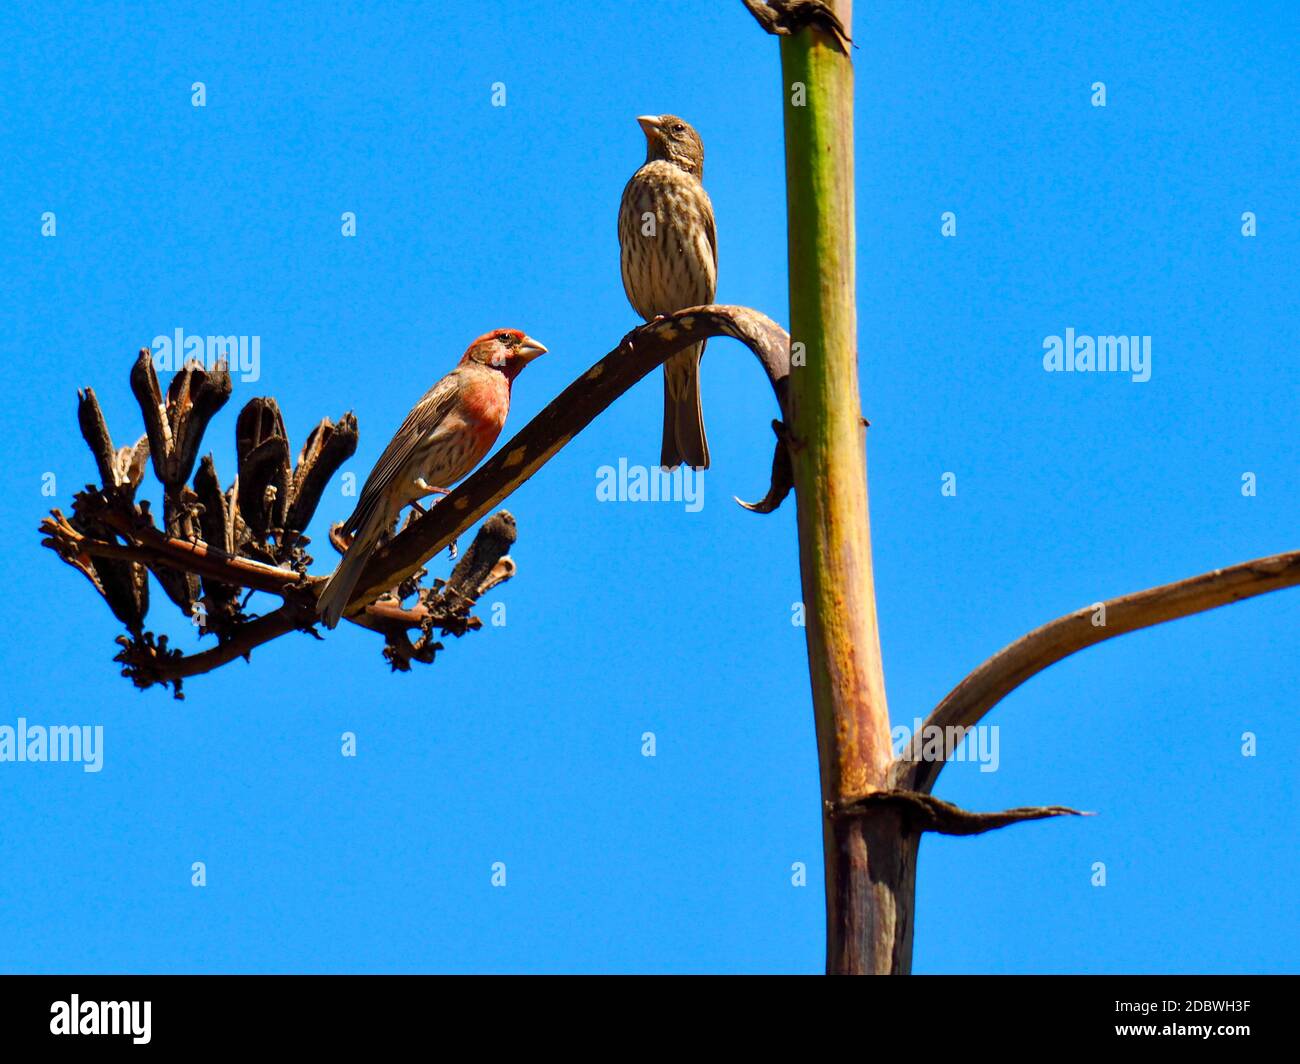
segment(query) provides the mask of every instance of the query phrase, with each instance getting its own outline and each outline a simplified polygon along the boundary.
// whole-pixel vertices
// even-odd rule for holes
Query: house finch
[[[647,158],[624,188],[618,219],[622,277],[626,294],[637,313],[648,321],[684,308],[714,301],[717,263],[715,223],[711,203],[702,185],[703,143],[694,128],[672,114],[637,118],[647,138]],[[699,468],[708,468],[709,456],[702,416],[698,368],[705,344],[701,343],[676,353],[664,363],[664,421],[660,464],[670,468],[683,462]]]
[[[445,494],[446,488],[468,474],[481,460],[499,436],[508,414],[513,380],[528,363],[548,349],[519,330],[507,329],[484,334],[471,344],[456,367],[432,387],[411,410],[373,468],[363,488],[356,508],[344,525],[344,531],[355,533],[350,547],[318,598],[317,610],[326,626],[333,629],[343,612],[369,558],[382,539],[392,531],[403,508],[430,494]]]

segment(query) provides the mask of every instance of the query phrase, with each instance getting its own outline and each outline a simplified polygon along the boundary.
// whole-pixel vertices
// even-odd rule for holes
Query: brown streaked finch
[[[647,157],[623,190],[618,220],[622,277],[625,291],[635,311],[648,322],[687,307],[711,303],[716,293],[717,255],[715,224],[711,202],[702,185],[703,144],[693,127],[674,115],[639,116],[638,120],[647,139]],[[702,469],[710,466],[700,398],[699,367],[705,345],[703,341],[670,357],[664,364],[664,417],[661,465],[670,468],[682,463]]]
[[[317,611],[326,627],[335,628],[370,557],[383,539],[392,531],[403,508],[431,494],[446,494],[446,489],[469,473],[493,446],[507,420],[513,380],[526,365],[548,349],[519,330],[501,329],[482,335],[469,346],[456,368],[435,384],[410,411],[376,463],[364,485],[355,509],[342,528],[353,535],[352,543],[318,599]]]

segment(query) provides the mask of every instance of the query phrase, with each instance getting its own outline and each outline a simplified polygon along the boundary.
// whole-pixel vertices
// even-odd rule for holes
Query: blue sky
[[[112,663],[117,623],[80,577],[38,546],[37,521],[95,475],[75,428],[75,389],[94,385],[119,445],[142,431],[126,380],[136,350],[173,331],[260,336],[260,380],[238,384],[207,436],[223,481],[232,477],[234,412],[256,394],[278,397],[295,451],[318,418],[356,411],[362,443],[348,469],[363,477],[405,411],[481,331],[517,325],[551,348],[516,384],[512,433],[636,323],[619,282],[615,221],[619,192],[645,152],[635,115],[673,111],[700,129],[719,232],[719,298],[787,318],[778,48],[736,3],[567,4],[462,5],[457,22],[431,4],[55,5],[0,14],[5,352],[0,420],[8,428],[1,497],[0,723],[103,725],[104,768],[0,763],[0,968],[21,971],[819,971],[823,961],[819,799],[803,632],[790,622],[799,591],[793,505],[757,518],[729,500],[761,495],[770,459],[771,397],[749,354],[729,341],[709,346],[703,392],[713,460],[702,508],[596,501],[597,468],[657,459],[661,404],[658,377],[637,386],[512,497],[520,575],[498,592],[508,623],[450,644],[435,666],[390,676],[375,637],[347,625],[322,643],[294,635],[187,686],[185,702],[131,688]],[[881,629],[893,719],[924,715],[970,668],[1029,628],[1090,602],[1298,546],[1297,149],[1294,6],[1279,4],[860,4],[856,21],[859,339]],[[948,766],[937,794],[975,809],[1062,802],[1099,815],[921,844],[915,962],[917,972],[1283,971],[1296,964],[1298,592],[1284,592],[1113,641],[1049,669],[998,706],[999,767]],[[1043,340],[1065,332],[1151,336],[1152,378],[1044,372]],[[333,562],[323,531],[352,507],[334,482],[314,522],[319,572]],[[150,626],[194,642],[156,588]],[[341,757],[342,732],[357,733],[358,757]],[[207,887],[190,886],[192,862],[206,862]],[[356,212],[357,237],[340,235],[342,212]],[[942,212],[956,213],[957,236],[940,236]]]

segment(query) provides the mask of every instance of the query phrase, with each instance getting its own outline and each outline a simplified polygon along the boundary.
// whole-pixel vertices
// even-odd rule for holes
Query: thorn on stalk
[[[918,833],[927,832],[958,836],[976,835],[1026,821],[1066,816],[1091,816],[1095,814],[1061,806],[1021,807],[998,812],[983,813],[970,811],[922,792],[901,790],[875,792],[840,804],[826,803],[831,818],[871,815],[884,809],[900,812],[911,831]]]
[[[784,423],[779,420],[772,420],[771,425],[777,438],[777,442],[773,458],[769,489],[764,498],[754,503],[749,503],[733,495],[734,500],[742,507],[752,512],[766,514],[775,511],[793,488],[793,468],[791,462],[790,434]]]

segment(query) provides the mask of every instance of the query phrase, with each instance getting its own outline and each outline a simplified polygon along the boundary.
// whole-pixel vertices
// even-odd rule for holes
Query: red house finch
[[[429,494],[442,493],[476,466],[499,437],[508,413],[513,380],[528,363],[548,349],[518,330],[507,329],[484,334],[471,344],[456,367],[429,390],[413,408],[379,458],[364,485],[356,508],[343,527],[355,535],[349,549],[322,591],[316,609],[329,629],[336,626],[371,554],[384,536],[392,531],[402,509]]]
[[[638,117],[647,139],[647,162],[634,174],[623,192],[618,221],[622,277],[626,293],[635,311],[648,321],[687,307],[713,302],[716,289],[717,258],[715,224],[711,203],[702,185],[703,144],[693,127],[672,115]],[[664,365],[664,419],[661,464],[670,468],[683,462],[699,468],[708,468],[709,454],[702,416],[698,369],[705,345],[703,341],[672,356]]]

